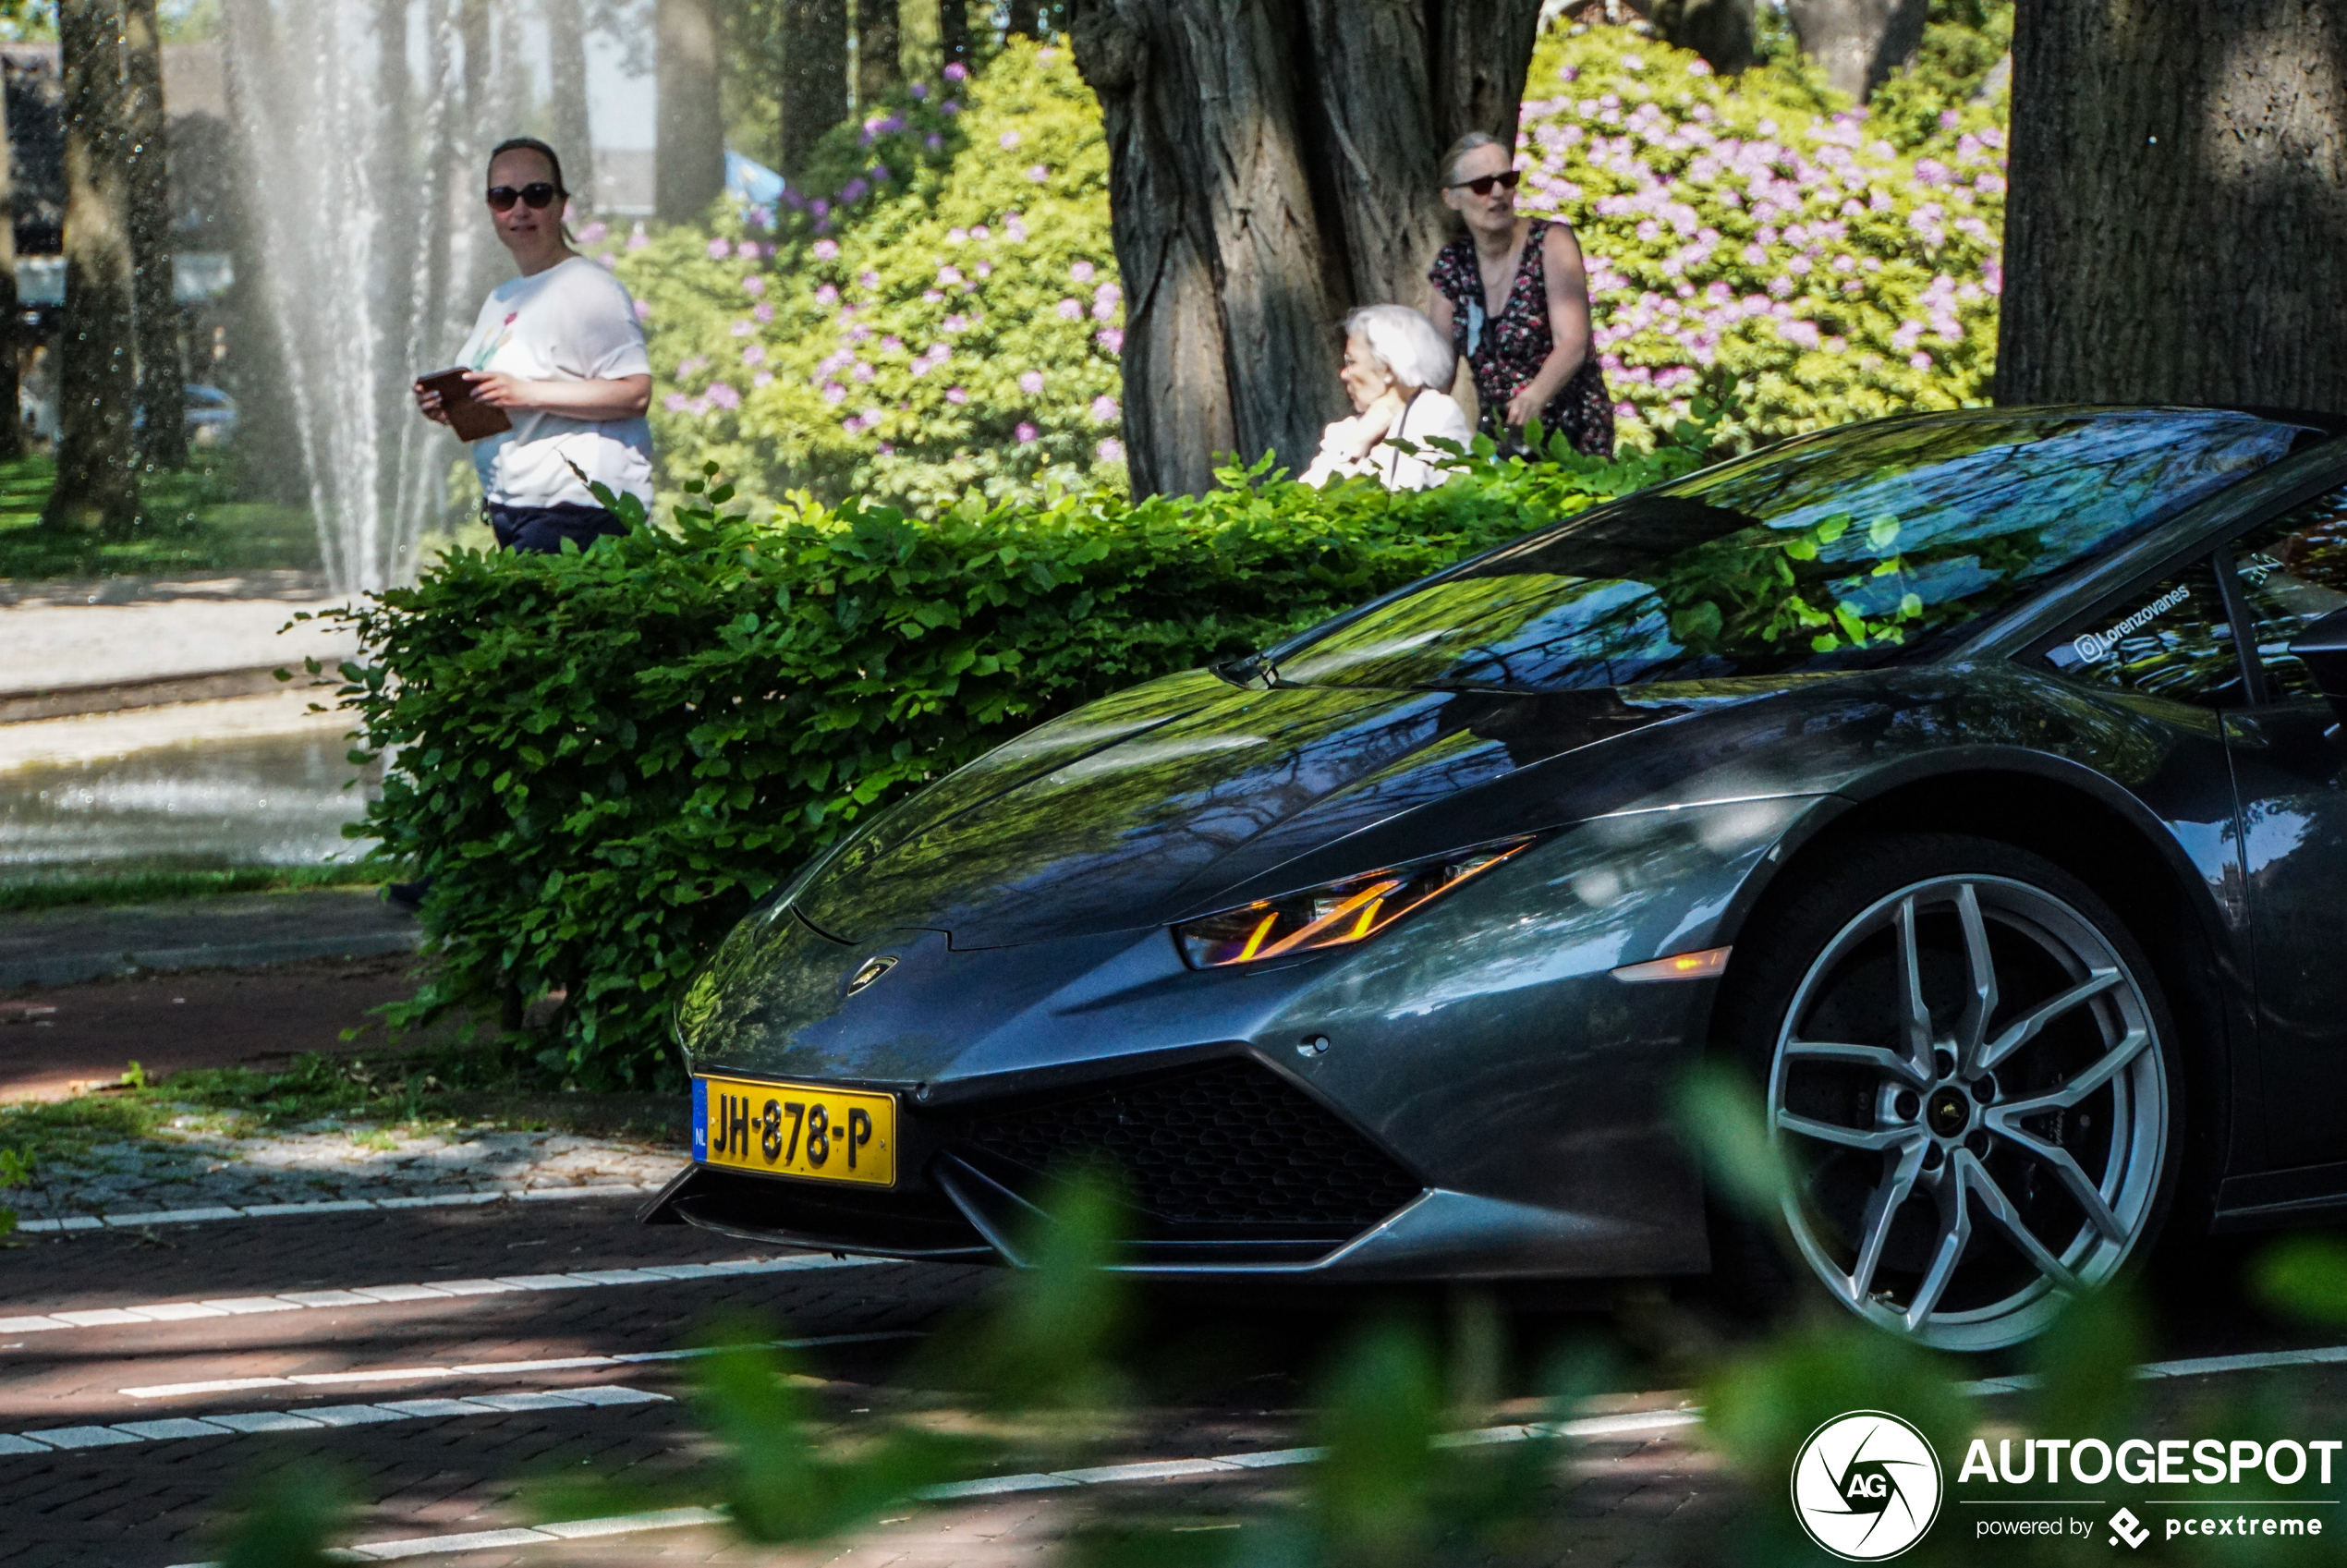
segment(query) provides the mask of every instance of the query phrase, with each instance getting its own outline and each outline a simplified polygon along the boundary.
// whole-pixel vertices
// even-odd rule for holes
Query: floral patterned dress
[[[1534,379],[1554,346],[1546,298],[1543,242],[1551,220],[1529,221],[1516,273],[1502,311],[1487,318],[1483,283],[1473,239],[1463,237],[1441,249],[1429,273],[1429,282],[1452,302],[1453,347],[1467,361],[1478,392],[1482,430],[1505,444],[1506,434],[1502,423],[1509,399]],[[1614,443],[1613,405],[1593,351],[1538,415],[1546,431],[1564,432],[1575,450],[1585,455],[1611,456]]]

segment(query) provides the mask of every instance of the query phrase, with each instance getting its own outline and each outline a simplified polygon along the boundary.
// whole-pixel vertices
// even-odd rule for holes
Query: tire
[[[1750,1238],[1715,1233],[1720,1281],[1745,1279],[1758,1296],[1782,1295],[1784,1276],[1886,1331],[1935,1348],[1980,1353],[2019,1343],[2041,1332],[2073,1298],[2143,1264],[2168,1217],[2185,1146],[2183,1077],[2176,1027],[2144,949],[2108,905],[2078,879],[2041,857],[1994,841],[1945,833],[1852,840],[1772,898],[1736,946],[1721,1012],[1722,1038],[1763,1085],[1769,1134],[1793,1176],[1783,1212],[1798,1261],[1768,1270]]]

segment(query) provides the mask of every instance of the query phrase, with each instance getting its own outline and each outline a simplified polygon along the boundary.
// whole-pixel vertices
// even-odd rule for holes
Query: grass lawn
[[[129,905],[233,893],[287,891],[311,888],[380,885],[387,876],[383,865],[364,863],[240,869],[222,870],[136,872],[18,882],[0,882],[0,913],[24,912],[69,906]]]
[[[150,520],[139,536],[116,542],[54,533],[37,526],[54,481],[55,463],[48,456],[30,456],[0,464],[0,579],[179,575],[191,572],[316,568],[319,557],[309,512],[301,507],[231,499],[231,468],[225,455],[208,459],[210,466],[148,477],[141,487]]]

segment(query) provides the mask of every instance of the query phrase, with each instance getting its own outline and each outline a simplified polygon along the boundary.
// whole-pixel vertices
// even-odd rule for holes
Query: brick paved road
[[[312,1293],[320,1305],[167,1321],[112,1322],[0,1335],[0,1434],[37,1433],[198,1417],[254,1427],[304,1409],[364,1423],[179,1437],[52,1451],[0,1453],[0,1563],[164,1568],[207,1557],[224,1508],[281,1465],[326,1461],[361,1505],[348,1539],[363,1542],[492,1530],[525,1522],[514,1496],[526,1478],[593,1470],[652,1487],[707,1454],[686,1394],[688,1363],[673,1359],[516,1369],[512,1364],[669,1352],[714,1319],[762,1312],[796,1337],[884,1336],[797,1352],[841,1418],[882,1404],[921,1334],[970,1304],[990,1277],[984,1270],[886,1264],[379,1301],[334,1295],[360,1287],[507,1279],[772,1257],[741,1243],[684,1228],[640,1228],[619,1200],[303,1216],[41,1238],[0,1254],[0,1319]],[[462,1564],[745,1561],[990,1564],[1041,1562],[1053,1538],[1100,1513],[1181,1506],[1226,1514],[1295,1487],[1294,1471],[1101,1489],[1074,1501],[1052,1494],[980,1500],[879,1526],[858,1540],[811,1553],[756,1553],[702,1527],[449,1558]],[[1205,1306],[1159,1312],[1164,1362],[1185,1391],[1181,1404],[1146,1413],[1120,1457],[1178,1456],[1278,1448],[1299,1440],[1297,1402],[1326,1325],[1314,1310]],[[1690,1522],[1719,1517],[1733,1496],[1683,1437],[1640,1438],[1592,1448],[1564,1488],[1575,1561],[1627,1562],[1655,1516]],[[507,1410],[404,1404],[617,1389],[647,1402]],[[1688,1546],[1706,1533],[1673,1527],[1667,1538]],[[159,1394],[180,1384],[258,1384]],[[1206,1378],[1186,1369],[1221,1361],[1230,1369]]]

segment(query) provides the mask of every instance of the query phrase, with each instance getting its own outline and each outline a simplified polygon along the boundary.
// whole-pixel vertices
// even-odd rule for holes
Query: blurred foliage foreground
[[[2078,1304],[2027,1355],[2027,1372],[1979,1384],[1964,1380],[1994,1367],[1915,1349],[1830,1308],[1788,1322],[1771,1337],[1722,1351],[1695,1335],[1638,1378],[1688,1372],[1704,1407],[1700,1435],[1742,1484],[1746,1501],[1725,1522],[1690,1523],[1624,1507],[1599,1521],[1573,1515],[1581,1443],[1607,1439],[1607,1423],[1575,1418],[1596,1389],[1624,1386],[1602,1352],[1574,1345],[1548,1356],[1525,1399],[1502,1395],[1509,1354],[1501,1316],[1478,1296],[1454,1296],[1447,1350],[1412,1317],[1356,1313],[1320,1373],[1296,1467],[1260,1469],[1244,1498],[1068,1487],[1056,1561],[1095,1568],[1397,1568],[1598,1561],[1789,1565],[1825,1562],[1796,1524],[1785,1490],[1796,1452],[1819,1424],[1852,1410],[1892,1411],[1929,1437],[1945,1471],[1939,1523],[1901,1559],[1915,1563],[2050,1563],[2108,1553],[2100,1509],[2092,1537],[1978,1537],[1978,1519],[2030,1516],[2030,1510],[1956,1508],[1958,1468],[1976,1438],[1996,1446],[2051,1433],[2110,1441],[2181,1432],[2234,1439],[2317,1436],[2328,1429],[2279,1382],[2210,1379],[2163,1416],[2144,1409],[2145,1320],[2133,1297],[2114,1291]],[[1137,1346],[1123,1279],[1101,1267],[1116,1256],[1114,1189],[1091,1173],[1075,1173],[1030,1242],[1034,1267],[1006,1274],[977,1311],[928,1340],[887,1392],[858,1388],[859,1422],[822,1409],[769,1323],[724,1324],[696,1360],[699,1415],[716,1441],[716,1460],[651,1488],[602,1477],[524,1484],[524,1507],[547,1523],[699,1504],[748,1543],[814,1545],[881,1521],[1002,1489],[988,1478],[1063,1472],[1108,1458],[1107,1447],[1140,1430],[1131,1376]],[[1760,1224],[1778,1214],[1783,1181],[1747,1086],[1724,1076],[1695,1079],[1681,1105],[1720,1193]],[[280,1472],[232,1528],[229,1568],[319,1563],[338,1524],[336,1479],[296,1465]],[[2254,1283],[2266,1303],[2317,1322],[2347,1322],[2347,1246],[2303,1238],[2266,1253]],[[2155,1530],[2129,1560],[2165,1563],[2312,1563],[2347,1561],[2347,1525],[2311,1538],[2176,1537]],[[2195,1506],[2214,1515],[2267,1490],[2252,1482]],[[2007,1486],[2000,1500],[2060,1496],[2061,1488]]]

